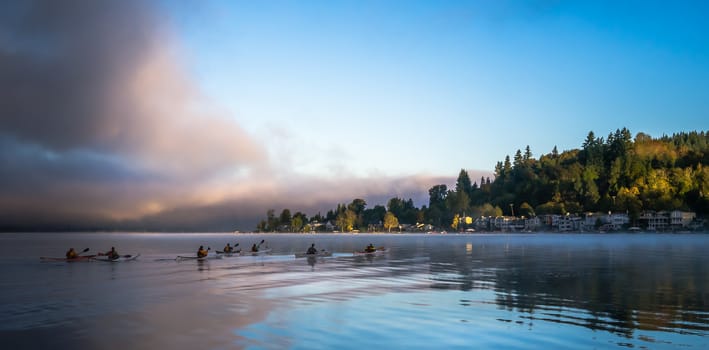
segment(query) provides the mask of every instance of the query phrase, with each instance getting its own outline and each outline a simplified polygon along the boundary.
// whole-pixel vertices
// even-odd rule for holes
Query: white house
[[[696,213],[692,212],[687,212],[675,210],[670,213],[670,225],[674,228],[685,228],[689,227],[692,222],[696,217]]]

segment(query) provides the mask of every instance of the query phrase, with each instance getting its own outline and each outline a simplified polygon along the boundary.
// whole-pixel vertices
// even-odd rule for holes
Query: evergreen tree
[[[523,159],[526,165],[532,158],[532,154],[531,149],[529,145],[527,145],[525,149],[525,153],[524,154]]]
[[[514,156],[514,160],[513,164],[514,168],[518,168],[519,167],[523,164],[523,157],[521,152],[518,148]]]
[[[461,169],[458,176],[456,183],[456,192],[461,193],[459,192],[464,192],[469,195],[472,191],[472,187],[470,178],[468,174],[468,172],[463,169]]]

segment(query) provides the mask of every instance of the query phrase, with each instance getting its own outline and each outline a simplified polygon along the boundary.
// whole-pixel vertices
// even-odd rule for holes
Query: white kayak
[[[218,254],[210,254],[204,257],[190,256],[178,256],[174,259],[177,261],[190,260],[196,260],[200,261],[216,259],[220,259],[223,257]]]
[[[298,258],[302,258],[309,257],[307,258],[314,257],[327,257],[332,256],[332,252],[325,250],[321,250],[316,253],[312,254],[304,253],[295,253],[295,257]]]
[[[260,250],[253,252],[255,251],[248,250],[250,251],[242,251],[241,255],[254,255],[254,256],[267,254],[271,252],[273,250],[269,248],[264,248],[266,249],[258,249]]]
[[[131,261],[136,259],[140,256],[139,252],[138,254],[132,255],[121,255],[117,258],[116,259],[112,259],[107,256],[96,256],[91,259],[97,261],[110,262],[122,262]]]
[[[224,258],[232,257],[236,257],[240,255],[241,251],[241,249],[226,253],[222,251],[217,251],[216,253],[218,257],[226,257]]]

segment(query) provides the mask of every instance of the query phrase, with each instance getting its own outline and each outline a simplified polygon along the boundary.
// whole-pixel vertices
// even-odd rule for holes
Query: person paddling
[[[207,257],[208,253],[209,252],[202,247],[204,246],[200,246],[198,251],[197,252],[197,256],[198,258],[202,258]]]
[[[78,255],[73,247],[66,252],[66,258],[69,259],[75,259],[79,256]]]
[[[230,253],[234,250],[233,249],[228,242],[227,245],[223,248],[223,252],[226,253]]]
[[[110,251],[99,255],[103,255],[107,256],[110,260],[114,260],[119,258],[120,256],[115,249],[115,247],[111,247],[111,249]]]
[[[253,245],[251,249],[252,252],[258,252],[259,248],[258,248],[257,244],[253,244]]]
[[[310,249],[309,247],[306,253],[307,254],[313,254],[313,255],[318,253],[316,248],[315,247],[314,243],[312,243]]]
[[[370,243],[365,249],[365,252],[372,253],[370,252],[375,252],[376,250],[376,249],[373,244]]]

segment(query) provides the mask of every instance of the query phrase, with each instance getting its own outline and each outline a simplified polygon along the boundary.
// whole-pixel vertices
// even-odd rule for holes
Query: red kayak
[[[48,257],[40,257],[40,261],[45,262],[83,262],[90,261],[97,255],[88,255],[84,256],[80,256],[75,258],[68,259],[70,258]]]

